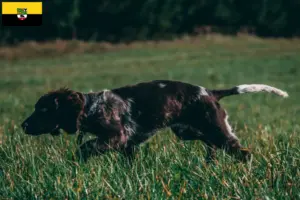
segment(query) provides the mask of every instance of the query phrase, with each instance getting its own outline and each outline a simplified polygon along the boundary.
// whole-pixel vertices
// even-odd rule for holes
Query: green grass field
[[[249,37],[235,38],[216,36],[157,43],[137,43],[116,48],[111,47],[107,52],[95,51],[40,58],[24,58],[0,61],[0,199],[213,199],[300,199],[300,128],[299,124],[300,114],[300,40],[265,40]],[[287,91],[291,97],[286,99],[267,93],[250,94],[228,97],[220,102],[230,115],[230,121],[243,145],[250,148],[253,153],[253,160],[247,164],[237,163],[222,151],[218,151],[218,165],[205,165],[205,147],[200,141],[184,142],[177,139],[169,129],[162,130],[146,144],[139,149],[132,167],[129,166],[124,158],[116,153],[111,153],[90,159],[86,164],[80,163],[73,159],[76,150],[75,137],[66,134],[56,137],[45,135],[34,137],[25,135],[20,128],[20,123],[33,111],[35,103],[39,96],[49,90],[65,86],[84,92],[102,90],[154,79],[167,79],[180,80],[210,88],[226,88],[245,83],[259,83],[268,84]]]

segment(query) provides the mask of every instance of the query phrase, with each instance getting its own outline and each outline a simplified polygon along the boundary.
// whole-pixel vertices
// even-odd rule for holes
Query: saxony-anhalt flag
[[[42,23],[42,2],[2,2],[2,25],[7,26],[40,26]]]

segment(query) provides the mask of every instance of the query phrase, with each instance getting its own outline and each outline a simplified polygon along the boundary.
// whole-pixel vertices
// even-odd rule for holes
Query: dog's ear
[[[80,116],[81,116],[83,112],[84,104],[83,95],[80,93],[74,91],[68,90],[64,90],[54,99],[56,106],[58,114],[59,121],[60,127],[66,131],[66,132],[71,134],[76,132],[78,130],[80,123]]]

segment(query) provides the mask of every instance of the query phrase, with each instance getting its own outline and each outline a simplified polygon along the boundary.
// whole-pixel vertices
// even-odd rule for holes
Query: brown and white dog
[[[287,93],[271,86],[259,84],[241,85],[229,89],[219,90],[211,90],[198,86],[177,81],[163,80],[156,80],[154,81],[141,83],[124,87],[92,93],[82,93],[67,89],[61,89],[47,93],[40,98],[35,105],[35,111],[21,124],[26,134],[37,135],[48,133],[55,135],[59,134],[59,129],[63,129],[68,133],[73,134],[79,131],[79,141],[81,141],[84,133],[90,133],[96,135],[96,139],[91,140],[80,146],[80,152],[85,160],[88,156],[103,153],[109,150],[117,150],[131,156],[135,147],[149,139],[158,130],[169,126],[175,134],[182,140],[200,140],[208,145],[207,161],[215,158],[215,149],[220,148],[225,149],[227,153],[242,161],[248,160],[250,156],[250,152],[242,147],[237,137],[233,132],[231,127],[228,122],[228,116],[226,112],[220,105],[218,101],[222,98],[227,96],[261,91],[274,93],[284,97],[288,97]]]

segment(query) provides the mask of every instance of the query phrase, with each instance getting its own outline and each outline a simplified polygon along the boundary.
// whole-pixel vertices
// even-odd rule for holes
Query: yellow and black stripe
[[[42,2],[2,2],[2,25],[5,26],[38,26],[42,25]],[[18,17],[18,9],[25,9],[27,13],[26,15],[22,15]]]

